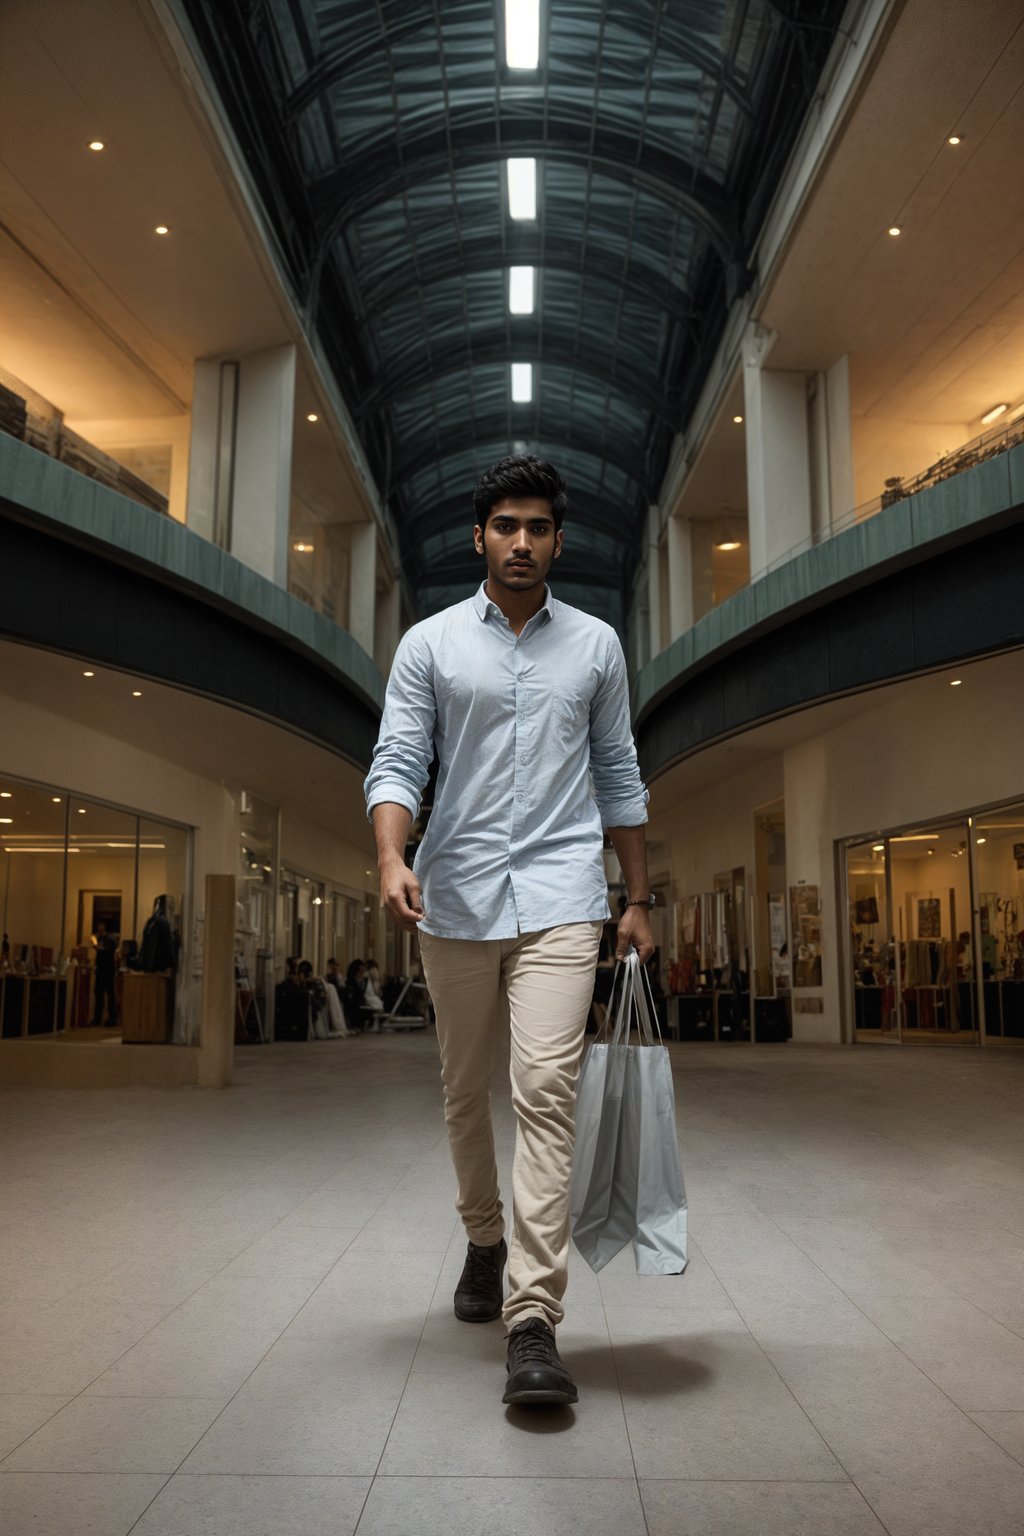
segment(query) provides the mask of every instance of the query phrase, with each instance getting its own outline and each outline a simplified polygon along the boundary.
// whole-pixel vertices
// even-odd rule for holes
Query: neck
[[[500,610],[508,620],[513,633],[519,634],[529,620],[543,608],[546,596],[546,587],[544,583],[522,592],[513,591],[503,586],[489,576],[485,585],[485,594]]]

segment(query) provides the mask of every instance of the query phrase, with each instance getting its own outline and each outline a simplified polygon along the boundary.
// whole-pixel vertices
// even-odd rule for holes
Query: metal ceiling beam
[[[479,420],[465,422],[436,434],[400,457],[393,467],[392,478],[397,485],[407,481],[432,464],[438,464],[470,449],[483,449],[498,450],[497,456],[511,452],[510,440],[541,441],[555,451],[561,446],[568,452],[576,452],[606,463],[626,474],[637,486],[648,502],[655,499],[643,460],[633,456],[620,442],[609,443],[598,434],[555,425],[549,428],[539,425],[535,416],[520,429],[510,426],[507,414]]]
[[[463,240],[460,246],[450,242],[434,256],[419,255],[415,261],[407,256],[380,278],[374,280],[372,266],[360,275],[360,328],[364,327],[395,302],[408,295],[411,289],[517,265],[524,265],[603,280],[685,323],[692,317],[692,302],[687,292],[665,279],[664,272],[637,260],[634,252],[625,258],[621,252],[600,249],[592,232],[585,243],[565,244],[555,238],[509,229],[500,245],[490,233]]]
[[[633,547],[636,541],[636,533],[628,516],[608,503],[603,506],[584,492],[578,492],[569,484],[569,510],[565,525],[570,531],[574,528],[590,529],[621,544]],[[446,499],[402,522],[403,533],[414,541],[450,531],[463,526],[469,539],[474,522],[471,496],[468,491],[465,496]],[[481,472],[485,466],[481,460]]]
[[[379,412],[415,388],[425,386],[446,376],[480,367],[518,361],[559,367],[593,378],[626,399],[632,399],[672,428],[678,427],[678,411],[674,399],[667,397],[655,380],[641,379],[629,364],[617,360],[611,352],[595,344],[553,334],[550,324],[542,329],[532,322],[513,321],[511,326],[471,332],[451,342],[421,351],[404,367],[384,365],[376,385],[362,396],[356,416],[357,422]]]
[[[395,198],[424,181],[469,166],[497,163],[509,156],[525,156],[578,165],[647,192],[690,216],[704,231],[724,262],[733,259],[740,227],[736,207],[717,182],[700,172],[672,147],[639,141],[636,133],[595,123],[592,113],[567,102],[551,102],[541,111],[542,102],[519,97],[503,103],[496,119],[493,102],[469,102],[431,116],[419,127],[406,126],[400,136],[391,128],[351,159],[309,184],[309,194],[321,223],[321,242],[328,247],[347,224],[370,209]]]
[[[361,14],[357,10],[344,28],[344,44],[330,48],[294,87],[282,106],[285,121],[293,121],[336,83],[367,64],[379,60],[382,51],[424,32],[433,35],[434,20],[431,10],[411,7],[385,25],[367,26],[361,35],[356,32]],[[667,54],[697,68],[727,95],[746,116],[753,116],[755,108],[748,90],[730,61],[708,45],[705,39],[674,20],[661,17],[659,21],[659,41]],[[655,6],[629,0],[625,3],[605,5],[607,19],[635,34],[641,47],[649,41]],[[470,14],[457,18],[462,25],[476,23],[481,67],[493,67],[494,10],[489,0],[478,6],[462,8]],[[592,22],[593,8],[588,4],[580,13]],[[381,14],[377,8],[367,7],[363,15],[376,17]]]

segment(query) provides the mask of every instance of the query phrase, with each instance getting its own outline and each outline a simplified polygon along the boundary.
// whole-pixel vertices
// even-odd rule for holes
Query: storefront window
[[[974,991],[964,965],[965,948],[970,942],[972,921],[970,884],[969,829],[965,821],[944,826],[912,829],[889,838],[892,903],[899,949],[901,1027],[906,1037],[965,1040],[976,1036]]]
[[[978,916],[977,951],[964,956],[974,975],[979,962],[986,1035],[996,1039],[1024,1039],[1024,803],[995,812],[983,813],[974,820],[972,830],[975,841],[978,891],[977,900]]]
[[[3,850],[3,949],[0,958],[0,1013],[5,1037],[90,1029],[130,1041],[189,1040],[188,993],[178,982],[189,882],[190,833],[184,828],[151,820],[60,789],[11,783],[0,790],[0,846]]]
[[[0,846],[3,850],[0,959],[0,1017],[4,1039],[51,1032],[62,1027],[67,1001],[66,961],[68,950],[62,939],[62,914],[64,905],[66,798],[62,792],[0,780]]]
[[[896,994],[895,975],[896,953],[889,916],[889,895],[887,846],[884,840],[872,840],[850,846],[847,853],[847,887],[850,933],[850,960],[853,1002],[853,1027],[864,1038],[898,1038],[900,1018]]]
[[[274,973],[274,891],[277,860],[277,808],[242,791],[240,799],[240,861],[238,891],[238,912],[236,924],[238,981],[243,991],[255,994],[264,1029],[272,1014],[276,977]]]

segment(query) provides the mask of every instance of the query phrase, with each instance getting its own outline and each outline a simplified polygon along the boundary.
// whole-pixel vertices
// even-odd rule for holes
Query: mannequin
[[[167,915],[168,898],[165,893],[155,899],[153,911],[143,930],[141,946],[142,968],[145,972],[152,973],[160,972],[167,973],[174,970],[176,961],[176,946],[170,922]]]

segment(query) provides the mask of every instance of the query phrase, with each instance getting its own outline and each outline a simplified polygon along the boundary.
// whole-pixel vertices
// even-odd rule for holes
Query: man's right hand
[[[420,884],[413,870],[401,861],[381,867],[381,900],[385,908],[401,929],[410,932],[414,932],[425,915]]]

